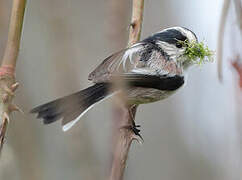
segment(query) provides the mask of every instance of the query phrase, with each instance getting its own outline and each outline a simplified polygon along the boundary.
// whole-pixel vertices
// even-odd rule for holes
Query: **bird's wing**
[[[141,60],[140,53],[143,51],[146,44],[142,42],[138,43],[137,43],[130,47],[122,50],[111,55],[105,59],[103,61],[94,71],[89,74],[88,79],[96,83],[109,81],[112,74],[116,73],[120,74],[129,72],[137,66],[143,66],[144,63]]]
[[[142,41],[135,44],[129,48],[127,48],[115,53],[103,60],[103,61],[94,71],[89,74],[88,79],[96,83],[105,82],[109,82],[114,74],[132,73],[154,75],[158,76],[167,75],[173,76],[182,74],[182,69],[175,61],[167,60],[167,58],[163,51],[155,44],[150,42]]]
[[[125,73],[127,74],[122,74],[121,77],[124,81],[128,87],[137,87],[150,88],[167,91],[172,91],[177,89],[181,87],[184,83],[184,77],[179,75],[170,76],[166,75],[162,75],[160,76],[143,74],[129,73]]]

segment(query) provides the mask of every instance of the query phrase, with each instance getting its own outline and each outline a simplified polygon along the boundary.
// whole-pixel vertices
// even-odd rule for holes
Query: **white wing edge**
[[[111,66],[115,66],[117,72],[121,65],[122,65],[124,71],[126,72],[126,64],[128,57],[129,59],[131,64],[134,64],[133,58],[133,54],[136,53],[143,48],[144,43],[140,42],[142,43],[139,43],[135,44],[126,50],[120,58],[120,61],[115,61],[108,66],[108,69],[111,69]]]

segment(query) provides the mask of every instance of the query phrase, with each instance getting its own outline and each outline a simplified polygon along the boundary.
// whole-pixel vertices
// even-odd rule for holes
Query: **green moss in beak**
[[[186,47],[185,54],[186,57],[188,61],[192,61],[192,63],[201,65],[202,64],[208,62],[213,62],[213,58],[214,52],[210,50],[209,50],[208,46],[205,46],[203,42],[199,42],[199,43],[195,41],[191,42],[188,42],[187,39],[184,43],[184,41],[180,41],[181,44]]]

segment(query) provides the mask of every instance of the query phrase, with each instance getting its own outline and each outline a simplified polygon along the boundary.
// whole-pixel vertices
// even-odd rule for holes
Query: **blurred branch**
[[[222,75],[222,66],[223,56],[222,58],[223,54],[223,47],[224,33],[226,21],[227,16],[229,7],[230,5],[230,0],[224,0],[224,2],[223,6],[220,20],[218,36],[217,45],[217,61],[218,73],[218,77],[221,82],[223,78]]]
[[[137,106],[126,105],[125,101],[121,105],[117,105],[114,110],[114,115],[115,121],[117,124],[116,128],[117,128],[114,135],[114,139],[113,156],[110,176],[109,180],[122,180],[130,147],[131,144],[134,139],[138,139],[138,138],[130,128],[123,128],[126,127],[131,127],[135,117]],[[128,46],[130,46],[135,43],[140,39],[141,30],[142,26],[143,14],[144,4],[144,0],[133,0],[133,4],[132,17],[130,27],[129,41]]]
[[[238,83],[241,91],[242,89],[242,67],[241,63],[242,61],[239,55],[237,55],[231,62],[232,66],[235,70],[237,73],[239,77],[239,83]]]
[[[237,19],[237,23],[240,31],[240,34],[242,34],[242,5],[241,0],[234,0],[235,11]]]
[[[126,33],[128,32],[127,29],[127,25],[128,21],[127,20],[129,16],[128,13],[128,5],[129,0],[121,0],[123,1],[117,0],[109,0],[108,6],[109,12],[108,17],[109,25],[107,31],[108,29],[108,35],[110,42],[109,41],[110,47],[111,47],[115,50],[123,48],[127,42]]]
[[[2,64],[0,68],[0,115],[2,122],[1,126],[0,127],[0,153],[1,153],[3,146],[6,132],[9,121],[9,116],[11,112],[16,111],[21,111],[16,105],[12,104],[12,101],[14,96],[14,92],[17,88],[19,84],[15,82],[15,73],[16,63],[18,55],[20,44],[21,35],[24,15],[26,0],[14,0],[13,2],[9,30],[8,39],[5,51],[3,58]]]

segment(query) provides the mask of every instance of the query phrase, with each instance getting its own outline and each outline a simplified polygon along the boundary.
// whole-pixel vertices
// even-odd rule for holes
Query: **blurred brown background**
[[[32,115],[28,113],[32,107],[79,90],[91,84],[87,79],[88,73],[107,56],[125,46],[127,39],[131,5],[131,0],[37,0],[27,2],[27,4],[21,47],[17,67],[17,80],[22,84],[17,93],[16,103],[25,111],[25,115],[14,114],[9,127],[5,146],[0,164],[0,180],[87,180],[106,179],[110,165],[111,135],[111,100],[98,105],[87,113],[78,124],[66,133],[62,132],[61,125],[57,123],[45,126]],[[217,77],[216,63],[190,69],[187,85],[172,97],[161,102],[139,106],[137,114],[137,123],[142,125],[142,134],[145,141],[142,146],[133,143],[129,156],[125,179],[147,180],[145,179],[184,180],[192,179],[201,180],[216,180],[239,179],[240,168],[239,151],[239,142],[234,91],[235,85],[229,65],[225,63],[224,75],[225,79],[223,84],[219,83]],[[146,0],[142,36],[145,37],[166,27],[173,26],[184,26],[194,31],[200,39],[205,41],[211,49],[216,49],[217,34],[222,1],[218,0],[202,0],[198,1],[188,0]],[[6,42],[11,6],[11,0],[0,0],[0,55],[2,56]],[[236,43],[227,38],[225,45],[225,58],[230,57],[234,50],[234,46],[241,50],[241,44]],[[236,22],[232,6],[229,16],[229,20],[226,33]]]

